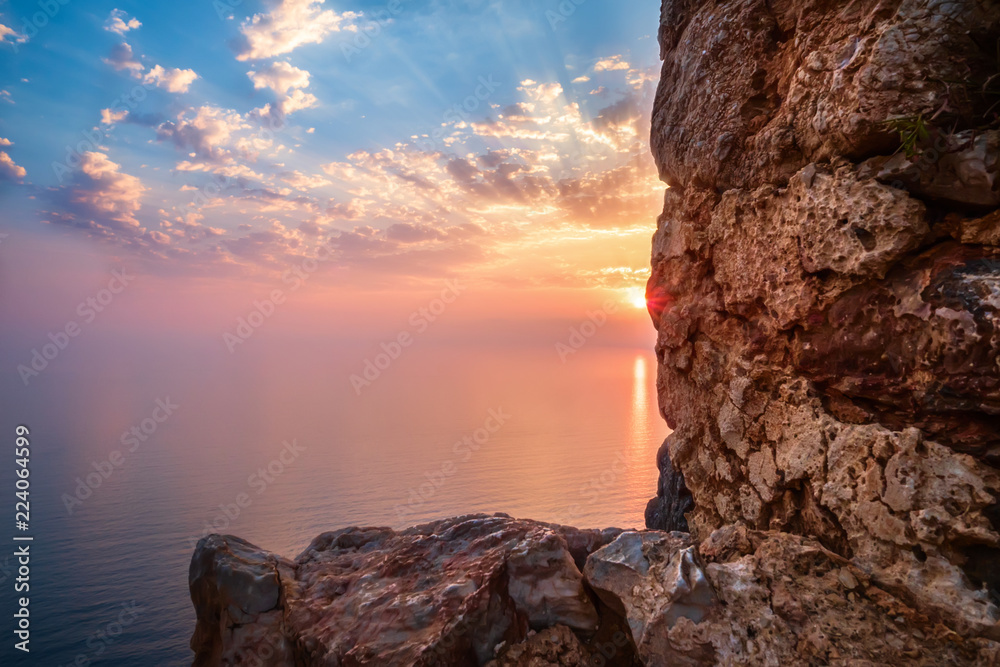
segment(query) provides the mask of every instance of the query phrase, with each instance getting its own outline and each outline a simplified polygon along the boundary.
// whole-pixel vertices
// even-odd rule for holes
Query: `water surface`
[[[378,351],[377,347],[316,344],[270,346],[258,340],[233,355],[219,354],[218,342],[98,340],[82,342],[26,390],[11,373],[3,381],[4,429],[12,435],[15,422],[31,426],[33,443],[32,650],[30,663],[5,644],[3,664],[69,665],[81,655],[100,665],[190,665],[189,638],[195,622],[186,584],[192,544],[210,529],[234,534],[293,558],[320,532],[350,525],[403,526],[456,514],[501,511],[515,516],[589,527],[642,527],[644,506],[656,489],[655,452],[668,431],[656,413],[653,354],[641,350],[588,347],[562,363],[552,347],[458,347],[430,342],[408,349],[358,395],[350,381]],[[65,500],[99,467],[119,450],[125,460],[69,514]],[[5,609],[13,609],[8,550],[0,553]],[[161,424],[151,421],[158,403],[167,400],[178,407]],[[121,443],[122,434],[136,426],[146,441]],[[10,466],[4,466],[3,485],[14,486]],[[136,616],[122,612],[134,603]]]

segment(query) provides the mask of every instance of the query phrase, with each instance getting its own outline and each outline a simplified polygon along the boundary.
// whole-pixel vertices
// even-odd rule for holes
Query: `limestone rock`
[[[592,655],[568,627],[560,625],[536,633],[532,632],[523,642],[509,647],[505,646],[501,648],[497,659],[490,662],[486,667],[581,667],[592,662]]]
[[[191,562],[190,585],[199,621],[191,644],[196,653],[195,665],[242,665],[257,657],[265,665],[482,665],[492,660],[498,644],[515,645],[526,639],[529,631],[563,627],[579,633],[581,646],[609,631],[585,586],[570,546],[582,560],[592,551],[610,542],[620,531],[588,531],[497,516],[476,515],[440,521],[398,532],[382,528],[351,528],[321,535],[294,561],[282,559],[234,537],[210,536],[200,542]],[[580,651],[568,639],[560,644],[569,652]]]
[[[660,488],[657,496],[648,502],[645,514],[646,523],[648,527],[668,532],[678,531],[686,533],[689,529],[685,514],[694,507],[690,492],[686,487],[683,476],[673,468],[669,458],[668,441],[665,441],[658,454],[658,467],[660,471],[659,484]]]
[[[716,532],[697,548],[682,534],[627,532],[588,559],[586,578],[608,604],[620,606],[627,615],[643,664],[661,667],[713,665],[945,665],[990,665],[1000,657],[997,644],[981,639],[965,640],[871,582],[865,574],[812,540],[784,533],[763,533],[729,528]]]
[[[1000,4],[995,2],[759,0],[663,1],[659,38],[664,65],[653,113],[651,145],[667,190],[654,239],[647,303],[657,329],[659,407],[673,431],[659,460],[661,479],[646,525],[661,529],[682,480],[693,501],[684,516],[701,553],[718,530],[777,531],[812,538],[832,560],[851,566],[837,581],[863,581],[967,641],[1000,639],[1000,412],[1000,203],[997,174],[1000,128],[996,105]],[[830,633],[865,632],[866,624],[846,625],[855,603],[871,628],[882,627],[857,593],[823,631],[800,627],[826,659]],[[760,654],[745,654],[737,664],[824,660],[799,653],[769,653],[785,640],[761,631],[750,639]],[[727,561],[704,566],[720,598],[727,598],[720,577],[752,590],[752,572]],[[805,602],[821,606],[822,586],[805,581]],[[743,600],[765,617],[773,599]],[[898,663],[906,653],[880,653]]]

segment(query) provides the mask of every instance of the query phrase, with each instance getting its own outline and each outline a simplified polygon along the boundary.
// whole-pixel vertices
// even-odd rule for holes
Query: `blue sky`
[[[599,257],[611,239],[623,255],[646,246],[661,192],[647,150],[648,117],[658,68],[656,39],[658,4],[651,0],[623,5],[602,0],[475,0],[457,1],[183,0],[168,2],[0,1],[0,189],[6,226],[19,229],[45,228],[101,242],[162,272],[201,273],[273,271],[325,242],[338,245],[338,262],[350,270],[386,269],[419,278],[432,265],[445,273],[476,267],[484,279],[500,282],[524,280],[523,258],[552,255],[550,245],[562,239],[559,260],[531,280],[556,284],[571,279],[623,287],[638,285],[649,251],[629,260]]]

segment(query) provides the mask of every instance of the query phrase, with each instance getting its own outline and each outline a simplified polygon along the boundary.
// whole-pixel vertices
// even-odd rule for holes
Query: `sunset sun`
[[[626,296],[629,304],[636,308],[645,310],[647,307],[647,303],[645,293],[645,289],[642,287],[634,287],[628,289]]]

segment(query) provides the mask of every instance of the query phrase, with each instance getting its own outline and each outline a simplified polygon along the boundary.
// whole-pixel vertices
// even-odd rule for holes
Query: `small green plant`
[[[884,121],[892,130],[899,133],[901,144],[900,150],[905,151],[906,158],[913,158],[918,152],[918,146],[930,137],[930,131],[923,115],[894,118]]]

